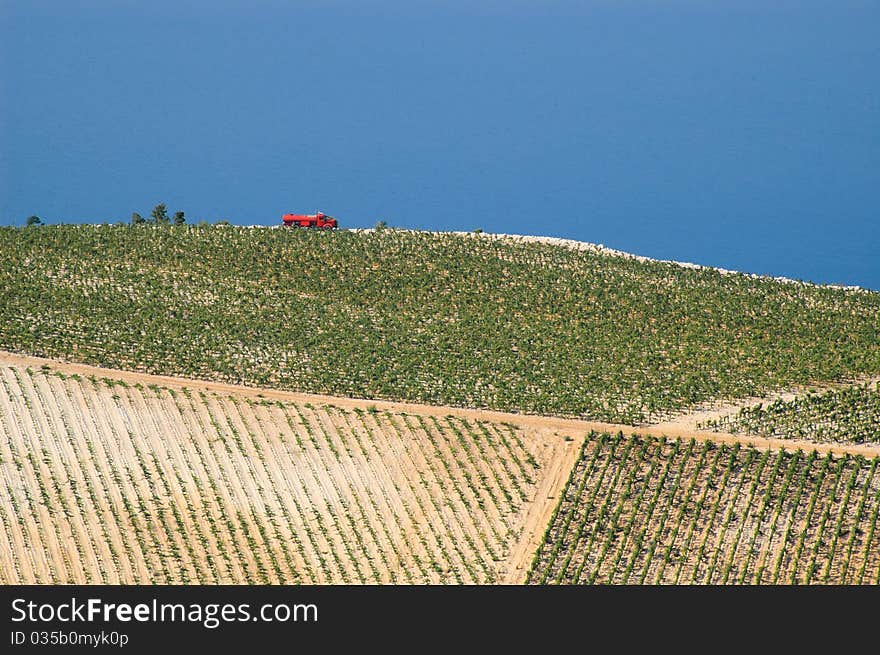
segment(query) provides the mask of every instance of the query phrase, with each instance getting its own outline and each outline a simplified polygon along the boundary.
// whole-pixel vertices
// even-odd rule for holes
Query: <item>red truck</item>
[[[328,230],[338,228],[338,221],[334,218],[326,215],[320,211],[313,215],[302,215],[289,213],[282,216],[283,226],[299,228],[298,227],[323,229]]]

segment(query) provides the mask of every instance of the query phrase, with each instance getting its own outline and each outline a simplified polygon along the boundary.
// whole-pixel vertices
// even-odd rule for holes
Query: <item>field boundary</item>
[[[451,416],[551,430],[569,434],[584,434],[592,432],[616,434],[620,432],[630,435],[676,438],[748,446],[761,450],[816,451],[822,455],[830,453],[834,456],[859,455],[869,458],[880,457],[880,445],[822,443],[697,430],[686,426],[669,424],[641,425],[628,425],[568,418],[406,402],[366,399],[288,391],[122,370],[24,355],[0,350],[0,365],[40,368],[47,366],[52,370],[68,375],[104,377],[133,384],[155,385],[178,389],[183,388],[256,397],[266,399],[301,403],[326,404],[349,409],[370,409],[442,417]]]
[[[543,541],[545,531],[548,526],[561,496],[565,492],[570,473],[579,459],[583,439],[576,439],[565,443],[565,449],[552,460],[551,470],[545,474],[543,483],[535,495],[533,502],[529,504],[520,537],[513,547],[508,558],[508,567],[501,582],[505,584],[524,584],[533,557]]]

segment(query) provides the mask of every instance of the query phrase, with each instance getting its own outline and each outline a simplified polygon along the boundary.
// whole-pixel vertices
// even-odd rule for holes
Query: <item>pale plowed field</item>
[[[128,384],[95,378],[50,374],[20,366],[1,366],[0,371],[0,583],[423,583],[481,583],[507,580],[522,564],[548,516],[535,509],[555,505],[551,496],[574,462],[580,442],[564,440],[558,432],[483,420],[264,399],[257,394],[235,394]]]

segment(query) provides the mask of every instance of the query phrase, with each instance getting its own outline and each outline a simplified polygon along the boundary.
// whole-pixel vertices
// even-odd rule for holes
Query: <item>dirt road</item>
[[[880,446],[868,446],[849,444],[816,443],[808,441],[778,439],[696,430],[693,421],[685,416],[660,424],[635,426],[623,424],[447,406],[438,406],[404,402],[362,399],[293,392],[119,370],[21,355],[0,350],[0,365],[27,366],[36,369],[47,366],[52,370],[68,375],[105,377],[133,384],[153,384],[170,388],[186,388],[301,403],[328,404],[348,409],[366,409],[371,407],[394,412],[408,412],[425,416],[458,416],[464,418],[514,424],[524,427],[554,430],[565,436],[579,436],[591,432],[635,434],[645,436],[662,436],[730,444],[750,445],[759,449],[816,451],[822,454],[845,455],[880,456]],[[724,411],[736,411],[737,405],[732,405]],[[700,411],[701,419],[707,414]]]

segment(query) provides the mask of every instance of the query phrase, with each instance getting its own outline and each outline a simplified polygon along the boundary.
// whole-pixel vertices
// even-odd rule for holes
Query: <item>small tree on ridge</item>
[[[169,224],[169,219],[166,206],[163,202],[155,206],[151,213],[153,221],[157,224]]]

